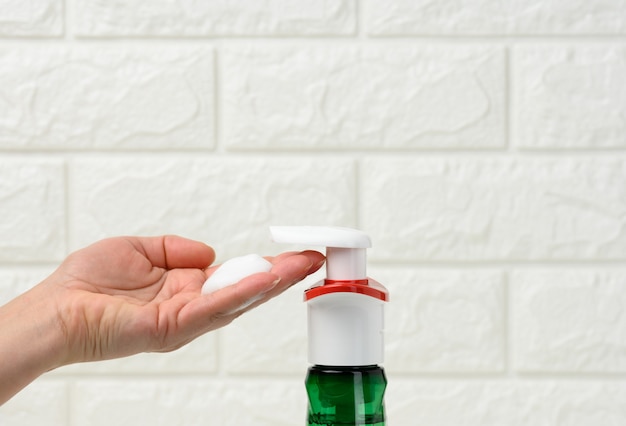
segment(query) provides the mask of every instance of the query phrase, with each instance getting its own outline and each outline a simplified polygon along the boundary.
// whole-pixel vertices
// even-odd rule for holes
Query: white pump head
[[[366,277],[366,249],[371,247],[371,241],[365,233],[355,229],[335,227],[301,226],[272,226],[270,230],[274,242],[319,246],[326,246],[326,261],[327,279],[305,291],[305,299],[308,303],[309,361],[314,364],[332,366],[358,366],[380,364],[383,359],[383,334],[384,322],[383,307],[388,295],[386,289],[378,283]]]
[[[371,241],[367,234],[356,229],[337,227],[307,226],[271,226],[270,230],[273,240],[279,243],[289,243],[327,247],[326,258],[327,279],[332,280],[360,280],[366,278],[366,249],[371,247]]]

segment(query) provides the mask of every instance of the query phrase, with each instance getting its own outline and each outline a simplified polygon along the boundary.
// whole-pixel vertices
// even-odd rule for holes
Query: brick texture
[[[515,144],[521,147],[537,149],[578,148],[626,148],[626,126],[623,113],[626,108],[626,50],[623,46],[555,48],[540,46],[536,47],[521,47],[513,51],[514,75],[512,82],[515,91],[513,95],[517,100],[513,120]]]
[[[626,271],[555,270],[517,271],[512,275],[514,323],[514,341],[517,369],[531,371],[626,373],[626,335],[621,331],[626,329],[626,316],[623,309],[625,302]]]
[[[323,48],[240,49],[227,51],[221,69],[224,80],[224,127],[228,147],[234,149],[356,149],[475,148],[495,147],[504,145],[504,59],[502,50],[490,48],[408,48],[399,46],[359,48],[329,47]]]
[[[186,0],[175,2],[165,0],[147,1],[125,1],[79,0],[77,4],[76,14],[77,32],[85,36],[125,36],[129,35],[156,36],[259,35],[273,36],[280,35],[291,35],[300,36],[326,34],[340,35],[354,33],[356,26],[355,0],[341,0],[329,2],[309,2],[305,0],[272,0],[251,4],[244,1],[217,1],[205,2],[193,0]]]
[[[38,425],[65,426],[69,424],[69,417],[66,403],[69,397],[68,387],[67,383],[60,381],[39,380],[24,390],[4,405],[0,411],[0,421],[3,425],[20,426]]]
[[[385,320],[388,425],[517,425],[618,426],[626,425],[626,269],[626,0],[546,0],[542,2],[465,0],[208,1],[0,0],[0,306],[43,280],[72,251],[109,236],[177,234],[213,245],[218,263],[235,256],[321,248],[271,243],[268,225],[334,225],[360,228],[372,237],[373,247],[368,253],[369,275],[390,288]],[[307,398],[303,383],[307,367],[307,323],[302,291],[325,276],[322,270],[265,305],[171,353],[146,353],[122,359],[66,366],[46,374],[0,408],[0,425],[290,425],[304,424]]]
[[[184,149],[210,148],[213,143],[214,126],[213,109],[212,49],[169,48],[127,49],[50,47],[26,49],[0,49],[0,78],[4,83],[0,89],[1,96],[0,107],[7,111],[0,120],[0,148],[7,149],[59,150],[104,149]]]
[[[65,181],[63,164],[57,161],[33,161],[26,159],[7,158],[0,159],[0,220],[0,260],[11,261],[32,261],[61,260],[65,252]]]
[[[362,225],[371,232],[377,243],[371,254],[379,260],[511,260],[626,259],[626,235],[624,231],[626,164],[622,159],[594,159],[578,158],[538,159],[488,158],[456,159],[438,157],[426,159],[391,158],[387,159],[370,158],[362,164]]]
[[[199,379],[191,380],[152,380],[139,382],[130,380],[115,381],[99,379],[101,380],[79,381],[73,389],[77,396],[77,403],[72,412],[73,417],[78,424],[107,425],[113,423],[126,426],[139,423],[201,425],[210,422],[226,426],[236,426],[242,423],[268,426],[272,425],[285,426],[290,425],[294,418],[303,418],[305,395],[299,389],[302,385],[297,381],[278,380],[241,382]],[[257,395],[262,397],[241,398],[245,395]]]
[[[471,426],[495,426],[501,424],[520,426],[530,424],[564,424],[578,426],[585,426],[593,424],[619,424],[626,421],[626,414],[623,409],[626,399],[624,385],[612,383],[603,384],[589,383],[555,382],[551,381],[537,382],[531,381],[516,383],[491,382],[481,383],[466,382],[448,383],[408,383],[404,381],[389,390],[389,423],[400,424],[431,424],[440,425],[461,424]]]
[[[72,199],[70,205],[74,232],[71,236],[71,247],[78,248],[96,239],[112,235],[176,233],[201,240],[214,246],[220,260],[251,252],[270,254],[278,252],[283,248],[270,242],[268,226],[273,222],[294,224],[301,222],[322,224],[329,221],[347,226],[354,226],[355,206],[354,188],[355,172],[352,162],[338,159],[320,162],[303,157],[298,160],[227,158],[168,158],[146,157],[139,159],[104,159],[92,158],[73,162],[70,168]]]
[[[62,34],[64,25],[64,9],[62,0],[43,0],[31,1],[9,0],[2,0],[0,3],[0,37],[60,36]]]
[[[626,34],[626,2],[622,0],[608,2],[600,1],[575,1],[549,0],[538,2],[515,1],[499,2],[489,2],[482,0],[446,0],[434,2],[426,0],[394,0],[383,2],[372,0],[364,0],[369,33],[374,35],[433,34],[439,35],[460,34],[485,35],[525,34],[540,35],[580,35],[603,34]]]
[[[469,373],[502,371],[505,367],[504,294],[504,281],[500,273],[492,271],[450,271],[446,270],[422,271],[416,269],[375,268],[370,273],[376,280],[387,284],[391,294],[386,317],[386,362],[389,372],[394,374],[411,373],[465,372]]]

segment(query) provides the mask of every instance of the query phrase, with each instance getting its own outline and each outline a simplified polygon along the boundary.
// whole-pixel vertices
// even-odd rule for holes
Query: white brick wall
[[[621,426],[626,424],[626,33],[626,0],[567,0],[491,2],[482,0],[198,1],[0,0],[0,304],[43,279],[68,252],[110,235],[176,233],[213,244],[220,260],[249,252],[274,253],[284,249],[268,242],[268,224],[327,224],[359,227],[373,236],[370,275],[389,286],[392,298],[387,308],[388,425],[513,425]],[[300,294],[313,278],[228,326],[170,354],[146,354],[120,360],[71,366],[46,374],[0,409],[0,425],[58,426],[163,424],[241,426],[305,424],[306,316]]]
[[[363,149],[468,148],[500,147],[504,145],[504,99],[505,93],[504,52],[501,48],[411,47],[392,43],[385,45],[339,47],[333,44],[310,47],[303,50],[301,46],[227,49],[220,69],[224,85],[224,142],[228,148],[239,149],[331,150],[342,149]]]
[[[14,0],[0,0],[0,34],[4,37],[25,37],[36,36],[49,37],[60,36],[63,31],[63,0],[34,0],[30,1]]]

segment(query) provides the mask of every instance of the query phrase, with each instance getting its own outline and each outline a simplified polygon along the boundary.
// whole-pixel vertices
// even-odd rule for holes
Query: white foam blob
[[[202,294],[208,294],[230,285],[234,284],[246,277],[253,274],[261,272],[268,272],[272,269],[272,264],[257,254],[251,254],[230,259],[219,266],[205,282],[202,288]]]

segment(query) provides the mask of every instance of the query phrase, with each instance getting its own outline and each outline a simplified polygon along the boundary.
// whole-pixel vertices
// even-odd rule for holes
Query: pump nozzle
[[[326,275],[329,280],[361,280],[366,278],[366,249],[371,247],[371,241],[368,235],[359,230],[349,228],[337,227],[309,226],[271,226],[270,231],[273,240],[278,243],[285,243],[309,245],[326,247]]]
[[[383,306],[388,299],[388,292],[382,285],[366,276],[366,249],[372,246],[370,239],[364,232],[355,229],[335,227],[301,226],[271,226],[270,232],[274,242],[326,247],[326,278],[303,292],[308,308],[308,320],[309,360],[314,366],[310,368],[306,383],[309,400],[309,425],[334,424],[357,425],[384,425],[384,410],[383,397],[386,385],[386,379],[382,368],[377,365],[384,359],[383,336],[384,321]]]
[[[388,300],[388,291],[377,282],[366,276],[366,249],[371,246],[370,238],[363,232],[355,229],[336,227],[298,226],[271,226],[270,231],[274,242],[322,246],[326,247],[326,263],[327,277],[304,292],[304,300],[307,301],[309,314],[309,358],[312,363],[320,365],[345,366],[374,365],[382,361],[383,355],[383,303]]]

